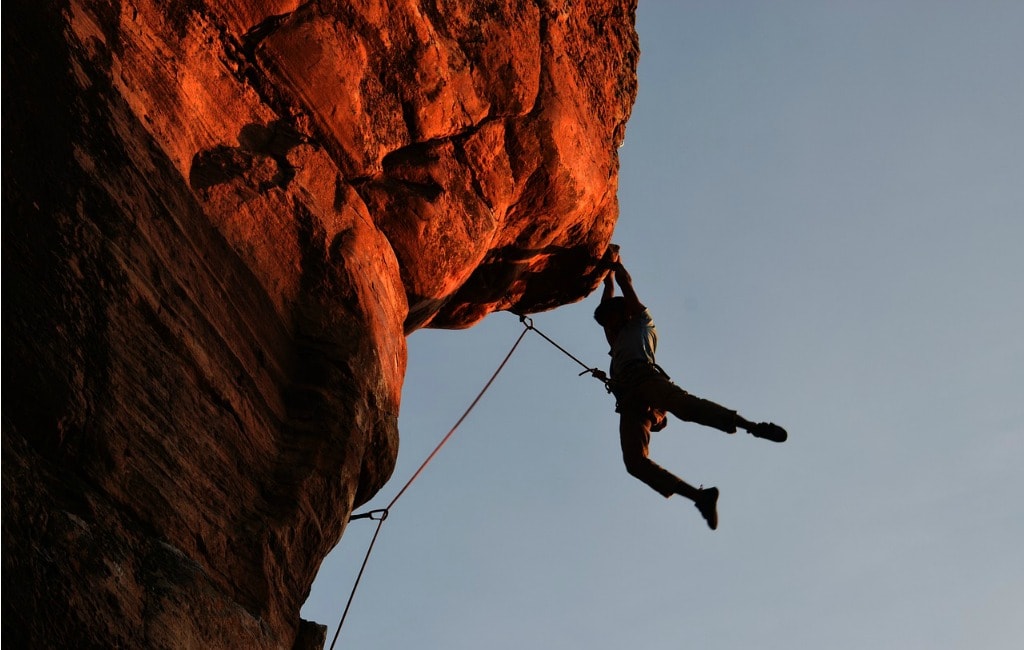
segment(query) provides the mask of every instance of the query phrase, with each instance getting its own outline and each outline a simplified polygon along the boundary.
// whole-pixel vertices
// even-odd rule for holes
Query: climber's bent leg
[[[651,420],[644,407],[636,407],[622,406],[620,418],[620,440],[624,462],[628,473],[646,484],[666,498],[674,494],[679,494],[693,500],[700,494],[698,490],[656,463],[649,458],[649,448]]]

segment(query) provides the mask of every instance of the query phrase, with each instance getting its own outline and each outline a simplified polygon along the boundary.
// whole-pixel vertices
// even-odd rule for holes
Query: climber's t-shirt
[[[626,323],[613,344],[609,353],[612,358],[610,370],[612,379],[621,378],[627,367],[637,362],[655,363],[655,353],[657,345],[657,335],[654,322],[649,310],[645,309]]]

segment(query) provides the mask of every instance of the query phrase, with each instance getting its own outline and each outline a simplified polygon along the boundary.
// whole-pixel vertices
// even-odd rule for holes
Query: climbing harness
[[[471,403],[452,427],[394,497],[385,507],[351,515],[348,522],[363,519],[377,520],[377,526],[366,552],[329,649],[333,650],[348,613],[371,553],[384,521],[388,518],[390,510],[450,439],[490,387],[505,366],[528,332],[532,330],[585,369],[578,376],[590,374],[604,383],[607,390],[611,392],[611,382],[602,370],[588,366],[534,326],[532,319],[524,315],[518,315],[524,329],[497,368]]]

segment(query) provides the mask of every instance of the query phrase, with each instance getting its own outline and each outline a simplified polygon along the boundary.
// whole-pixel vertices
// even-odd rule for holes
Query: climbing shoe
[[[780,443],[786,441],[788,437],[786,430],[776,424],[767,422],[763,422],[755,425],[747,431],[755,437],[761,438]]]
[[[706,521],[709,527],[714,531],[717,527],[718,520],[717,513],[717,502],[720,491],[715,487],[705,489],[701,488],[694,502],[696,507]]]

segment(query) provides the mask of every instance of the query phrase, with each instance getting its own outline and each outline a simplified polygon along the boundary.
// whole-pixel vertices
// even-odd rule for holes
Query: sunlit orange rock
[[[15,647],[306,648],[322,645],[323,627],[301,621],[298,612],[323,557],[342,535],[348,514],[379,490],[393,470],[407,334],[420,327],[466,328],[495,310],[538,311],[581,299],[599,282],[595,261],[607,247],[617,216],[617,153],[636,91],[635,0],[481,2],[472,0],[370,2],[76,0],[5,5],[3,212],[4,281],[3,528],[3,640]]]

